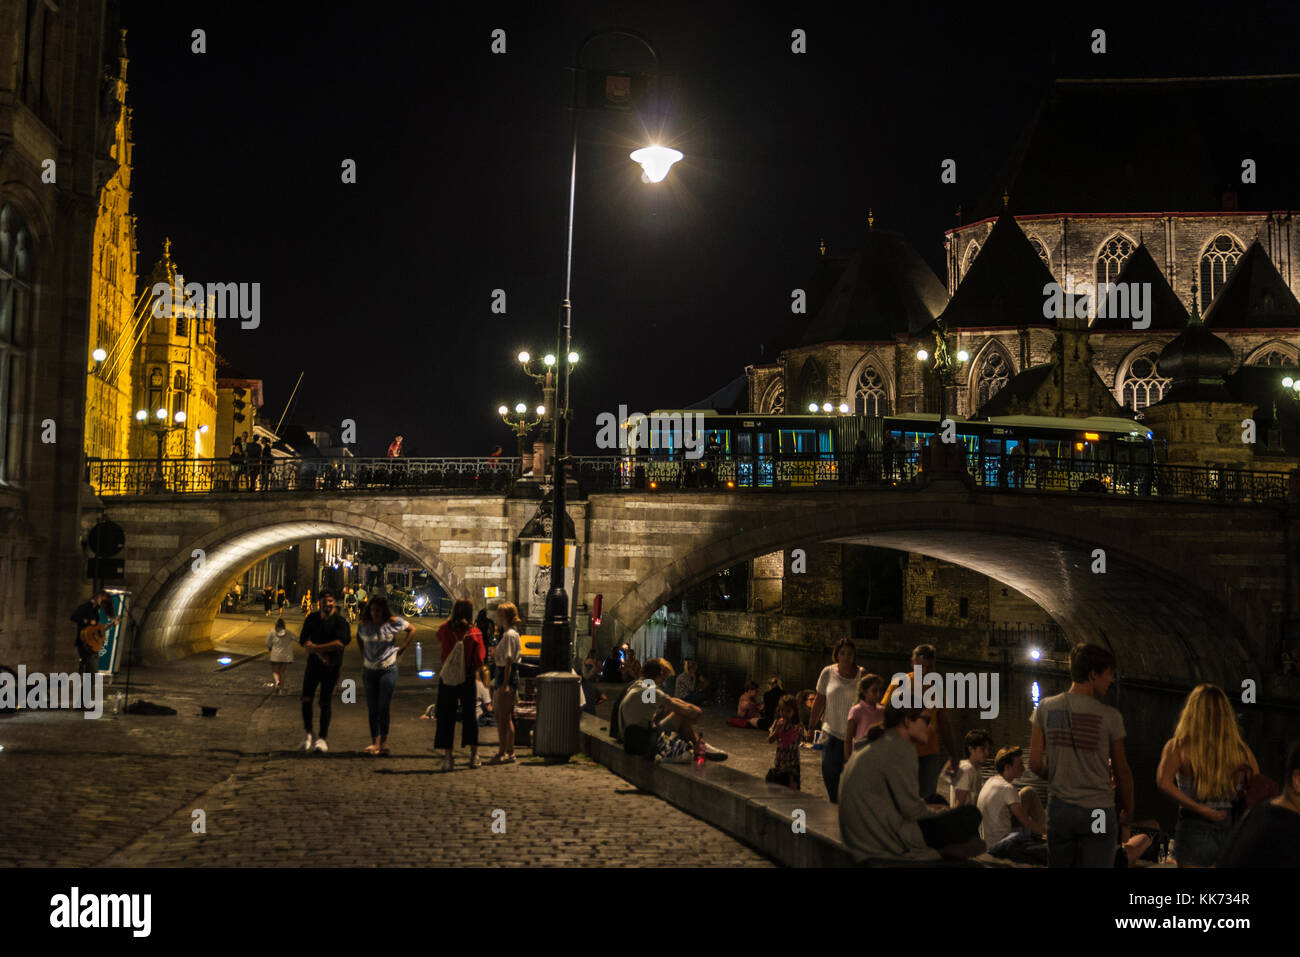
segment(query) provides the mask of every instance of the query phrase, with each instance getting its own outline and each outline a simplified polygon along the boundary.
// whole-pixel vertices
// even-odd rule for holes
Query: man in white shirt
[[[968,758],[961,761],[956,775],[952,776],[949,804],[954,808],[966,805],[976,805],[983,781],[983,767],[991,741],[989,734],[981,729],[974,729],[965,734],[964,743]]]
[[[979,793],[977,805],[982,816],[981,835],[992,853],[997,844],[1014,831],[1021,831],[1026,836],[1035,835],[1041,838],[1045,833],[1045,820],[1042,814],[1041,804],[1032,788],[1027,786],[1018,791],[1011,783],[1025,773],[1021,747],[1015,746],[1000,749],[995,760],[995,775],[986,782]]]

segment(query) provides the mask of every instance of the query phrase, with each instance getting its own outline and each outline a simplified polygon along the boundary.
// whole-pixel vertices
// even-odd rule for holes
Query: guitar
[[[80,640],[91,652],[98,653],[102,649],[106,636],[106,631],[120,620],[115,618],[107,622],[94,622],[84,627],[80,632]]]

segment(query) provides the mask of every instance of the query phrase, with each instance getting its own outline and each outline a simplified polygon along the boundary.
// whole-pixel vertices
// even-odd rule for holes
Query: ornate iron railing
[[[418,489],[497,493],[508,491],[520,473],[519,458],[274,458],[257,462],[231,463],[224,460],[198,459],[163,459],[160,470],[157,460],[126,460],[88,459],[86,480],[100,496],[256,492]]]
[[[891,453],[830,453],[794,455],[708,456],[691,462],[679,454],[626,457],[574,457],[570,471],[584,493],[603,491],[705,489],[805,490],[814,489],[912,487],[926,479],[921,452],[913,451]],[[1156,499],[1171,498],[1261,504],[1285,500],[1289,489],[1290,473],[1132,463],[1104,463],[1077,459],[991,455],[966,452],[966,469],[978,486],[991,489],[1101,495]]]
[[[499,493],[508,491],[521,472],[519,458],[379,458],[325,459],[275,458],[259,463],[233,464],[223,460],[164,460],[160,468],[156,460],[87,460],[87,481],[99,495],[188,494],[416,489]],[[707,455],[692,461],[679,454],[586,456],[570,458],[569,475],[578,482],[580,493],[670,490],[787,491],[915,487],[928,477],[918,451],[889,454]],[[966,453],[966,468],[977,485],[989,489],[1161,499],[1195,499],[1229,503],[1266,504],[1288,498],[1290,473],[1033,457],[1000,456]]]

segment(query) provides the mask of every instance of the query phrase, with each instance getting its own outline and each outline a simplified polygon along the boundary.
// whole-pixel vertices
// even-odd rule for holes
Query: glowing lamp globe
[[[822,405],[822,412],[829,413],[833,411],[833,407],[831,403],[827,402]]]
[[[175,413],[174,418],[177,423],[181,423],[185,422],[187,417],[185,412],[182,410],[180,410]]]
[[[929,356],[928,352],[924,349],[920,349],[916,354],[917,359],[923,362],[928,360]]]
[[[676,150],[656,145],[636,150],[630,154],[630,158],[641,166],[643,170],[643,182],[658,183],[665,179],[672,165],[683,158],[683,154]]]
[[[536,413],[539,417],[545,415],[546,411],[545,406],[539,405],[536,409]]]
[[[810,412],[814,413],[818,411],[819,407],[816,403],[810,403],[808,408]]]
[[[160,408],[155,413],[156,417],[160,420],[165,420],[167,417],[167,410],[164,408]]]
[[[524,414],[526,411],[526,405],[520,401],[515,407],[515,412],[519,414]]]
[[[967,362],[969,359],[969,353],[965,350],[960,350],[957,354],[957,358],[959,362]]]
[[[147,412],[142,409],[136,412],[135,417],[137,420],[142,422],[146,420],[148,416]]]
[[[568,360],[571,365],[576,364],[579,360],[579,354],[576,352],[570,352],[568,356]]]
[[[97,362],[102,362],[106,360],[107,354],[103,348],[96,348],[92,353],[92,358]]]
[[[501,405],[498,409],[498,414],[504,416],[508,414],[508,410],[507,406]]]
[[[839,412],[842,414],[847,414],[849,411],[849,406],[845,403],[841,403],[838,408]]]
[[[526,351],[519,352],[517,357],[519,362],[526,363],[530,361],[531,355]]]
[[[1287,376],[1282,378],[1281,383],[1283,387],[1288,389],[1293,387],[1294,381],[1291,377]]]

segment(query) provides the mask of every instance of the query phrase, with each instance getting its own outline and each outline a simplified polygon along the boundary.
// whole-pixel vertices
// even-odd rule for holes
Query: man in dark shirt
[[[100,591],[75,609],[69,619],[76,624],[75,646],[78,652],[80,673],[93,675],[98,669],[99,651],[93,651],[84,644],[81,638],[81,632],[86,626],[100,621],[99,610],[109,598],[106,592]]]
[[[310,652],[305,671],[302,694],[302,711],[306,735],[303,750],[329,751],[326,741],[331,716],[332,693],[340,674],[344,647],[349,643],[351,636],[350,626],[346,618],[337,611],[335,594],[327,589],[321,593],[319,610],[308,615],[304,622],[300,636],[300,645]],[[313,701],[318,685],[320,689],[320,735],[313,739]]]
[[[1218,867],[1295,867],[1300,860],[1300,738],[1290,745],[1285,769],[1283,793],[1272,800],[1256,804],[1232,832],[1218,861]]]

